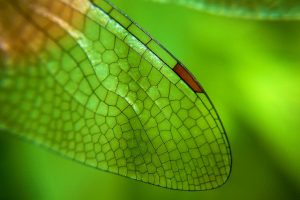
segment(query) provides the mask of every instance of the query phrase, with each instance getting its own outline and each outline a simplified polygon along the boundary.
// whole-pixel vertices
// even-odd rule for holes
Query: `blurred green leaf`
[[[211,13],[215,14],[231,16],[236,16],[249,18],[266,19],[300,19],[300,1],[296,0],[154,0],[152,1],[167,3],[176,3],[187,6],[192,8]]]

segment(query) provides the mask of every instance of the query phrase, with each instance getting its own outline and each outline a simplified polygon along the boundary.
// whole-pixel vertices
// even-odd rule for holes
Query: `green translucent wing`
[[[271,19],[300,19],[300,0],[154,0],[152,1],[163,2],[178,3],[193,8],[216,14],[244,17],[254,18]]]
[[[21,0],[13,2],[0,0],[0,53],[1,57],[0,74],[0,127],[28,140],[41,145],[86,165],[148,183],[168,188],[182,190],[205,190],[219,187],[228,179],[231,167],[231,155],[226,135],[216,111],[202,88],[188,71],[170,54],[129,19],[104,0],[89,1],[85,0]]]

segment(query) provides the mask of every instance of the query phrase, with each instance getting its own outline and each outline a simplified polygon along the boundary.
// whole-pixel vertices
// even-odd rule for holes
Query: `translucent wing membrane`
[[[204,190],[216,188],[224,183],[229,176],[231,165],[230,149],[223,127],[215,110],[203,89],[188,71],[170,54],[129,19],[104,0],[89,1],[85,0],[28,0],[8,1],[0,0],[0,59],[0,127],[35,143],[40,144],[65,156],[93,167],[162,187],[181,190]]]

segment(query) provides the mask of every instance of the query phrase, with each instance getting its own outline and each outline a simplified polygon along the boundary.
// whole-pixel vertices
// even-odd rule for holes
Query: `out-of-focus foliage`
[[[228,182],[221,188],[206,192],[183,192],[164,189],[141,183],[86,167],[26,143],[7,137],[8,134],[0,134],[1,147],[0,178],[0,198],[11,199],[44,199],[48,200],[113,199],[117,200],[138,199],[155,199],[176,200],[183,199],[196,200],[203,199],[212,200],[216,199],[229,200],[267,200],[298,199],[300,195],[300,161],[299,157],[300,125],[300,21],[261,21],[227,18],[205,14],[194,10],[172,5],[157,4],[132,0],[114,0],[113,3],[119,7],[163,44],[189,68],[206,89],[218,110],[228,134],[233,153],[233,167],[232,174]]]
[[[176,3],[187,6],[191,8],[198,9],[207,12],[224,15],[244,17],[257,18],[280,19],[300,19],[300,1],[296,0],[152,0],[154,1],[161,2]]]

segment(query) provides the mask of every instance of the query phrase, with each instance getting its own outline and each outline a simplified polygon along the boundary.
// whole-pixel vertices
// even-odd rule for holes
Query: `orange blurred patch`
[[[50,18],[37,12],[39,8],[43,9],[74,27],[78,29],[82,28],[84,24],[84,15],[73,8],[70,0],[13,0],[15,1],[7,0],[0,0],[0,53],[2,57],[12,60],[17,60],[25,57],[29,54],[35,54],[40,52],[44,49],[48,39],[56,41],[66,36],[67,32]]]

